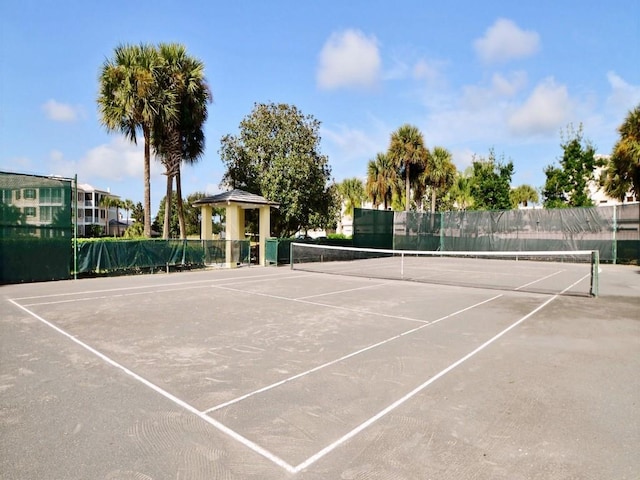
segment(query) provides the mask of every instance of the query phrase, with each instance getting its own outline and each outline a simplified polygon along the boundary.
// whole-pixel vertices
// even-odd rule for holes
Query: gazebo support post
[[[243,240],[245,235],[245,218],[244,211],[238,204],[230,204],[226,206],[226,221],[225,244],[226,248],[225,255],[226,266],[229,268],[233,268],[237,267],[237,262],[233,260],[234,241]]]
[[[266,241],[270,236],[270,205],[261,206],[259,210],[259,264],[263,266],[267,266],[266,259]]]

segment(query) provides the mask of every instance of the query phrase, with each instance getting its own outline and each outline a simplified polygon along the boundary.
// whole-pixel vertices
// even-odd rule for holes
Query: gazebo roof
[[[221,193],[213,196],[202,198],[192,203],[195,206],[209,205],[217,207],[235,204],[244,209],[258,208],[267,205],[277,208],[280,207],[278,203],[270,201],[259,195],[250,193],[239,189],[235,189],[230,191]]]

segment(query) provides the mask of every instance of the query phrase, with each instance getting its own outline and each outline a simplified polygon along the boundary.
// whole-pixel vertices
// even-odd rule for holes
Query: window
[[[40,207],[40,221],[43,222],[51,222],[52,220],[52,207],[48,206],[42,206],[44,207]]]
[[[63,188],[40,188],[40,204],[47,203],[52,203],[61,204],[63,200]]]
[[[12,202],[12,190],[8,189],[1,189],[0,192],[0,202],[7,204],[11,204]]]
[[[36,215],[36,208],[34,207],[24,207],[23,212],[24,213],[26,217],[35,217]]]
[[[36,197],[36,190],[34,189],[24,189],[23,194],[24,192],[24,198],[27,199],[35,199]]]

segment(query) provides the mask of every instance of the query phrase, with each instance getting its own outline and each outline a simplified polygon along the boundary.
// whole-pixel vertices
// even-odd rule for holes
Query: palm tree
[[[511,188],[510,197],[512,208],[516,209],[521,204],[526,207],[529,202],[535,203],[539,203],[539,197],[538,193],[535,188],[530,185],[524,184],[512,189]]]
[[[130,225],[129,226],[130,214],[131,212],[135,206],[134,202],[130,199],[125,199],[123,202],[123,208],[125,208],[127,212],[127,218],[126,223],[128,229]]]
[[[383,153],[378,153],[375,160],[370,160],[368,164],[367,171],[366,194],[376,208],[382,203],[386,211],[388,206],[392,199],[393,191],[398,181],[397,171],[387,155]]]
[[[344,179],[338,186],[338,190],[340,194],[342,201],[345,205],[345,215],[353,218],[354,208],[360,208],[365,197],[365,193],[363,183],[359,178],[353,177],[355,178]]]
[[[151,133],[159,115],[163,114],[168,99],[164,93],[157,88],[158,56],[156,49],[147,43],[139,45],[120,45],[115,49],[113,58],[105,61],[100,72],[100,89],[98,100],[101,121],[108,131],[118,131],[135,144],[137,144],[138,132],[142,131],[144,143],[144,236],[151,237],[150,159]]]
[[[466,210],[472,206],[473,206],[474,200],[472,193],[472,180],[468,170],[463,174],[458,173],[450,191],[450,194],[455,206],[459,210]]]
[[[170,96],[173,102],[172,111],[177,112],[174,117],[159,118],[154,131],[154,146],[165,168],[167,184],[163,237],[168,239],[171,214],[171,205],[173,177],[176,181],[177,205],[181,238],[186,238],[186,232],[182,199],[180,170],[181,162],[194,163],[204,154],[204,138],[203,125],[207,118],[207,103],[211,101],[211,94],[204,76],[204,66],[202,62],[188,55],[184,46],[177,44],[159,44],[159,53],[162,63],[161,85],[163,90]]]
[[[99,206],[105,210],[105,236],[110,236],[109,229],[109,210],[113,207],[117,205],[118,200],[114,198],[107,195],[101,195],[99,202]]]
[[[388,154],[389,158],[400,171],[401,175],[405,181],[405,209],[409,211],[410,201],[410,190],[412,181],[415,181],[416,175],[412,176],[411,166],[419,167],[424,167],[428,154],[424,144],[424,139],[422,134],[418,128],[409,124],[405,124],[392,133]]]
[[[629,192],[633,192],[636,199],[640,198],[640,104],[628,113],[623,123],[618,129],[620,138],[615,145],[612,154],[601,181],[607,194],[622,201]]]
[[[436,198],[437,192],[448,189],[453,185],[457,171],[451,160],[451,153],[446,149],[442,147],[436,146],[428,158],[426,168],[421,179],[423,184],[428,185],[431,190],[431,213],[435,213],[436,205]]]

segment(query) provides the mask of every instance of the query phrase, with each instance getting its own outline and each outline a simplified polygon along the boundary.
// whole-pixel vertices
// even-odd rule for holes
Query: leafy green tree
[[[101,225],[97,224],[88,224],[90,225],[85,225],[85,234],[84,236],[88,238],[95,238],[100,237],[103,233],[103,228]]]
[[[618,129],[620,136],[614,147],[613,151],[600,180],[607,194],[616,199],[623,201],[628,193],[632,192],[636,200],[640,199],[640,104],[628,113],[623,123]]]
[[[2,224],[7,226],[22,225],[26,224],[26,217],[20,208],[14,205],[8,203],[0,202],[0,221]]]
[[[201,230],[201,209],[192,205],[199,199],[209,196],[203,192],[195,192],[188,195],[184,204],[184,213],[186,234],[189,236],[199,235]],[[222,220],[225,214],[225,209],[214,207],[212,213],[213,233],[215,234],[220,233]]]
[[[142,222],[135,222],[126,229],[123,235],[123,238],[130,239],[144,238],[144,226]]]
[[[387,154],[398,170],[405,183],[405,210],[410,210],[410,199],[411,185],[416,182],[427,161],[428,151],[425,146],[423,135],[417,127],[408,124],[404,124],[392,133],[389,148]]]
[[[512,189],[510,195],[512,208],[515,209],[520,205],[527,206],[529,202],[534,203],[539,203],[539,198],[538,193],[535,188],[526,184],[524,184]]]
[[[180,170],[182,161],[191,164],[197,162],[204,153],[204,137],[203,126],[208,114],[207,105],[211,100],[211,94],[204,76],[204,64],[199,60],[188,55],[184,46],[179,44],[163,44],[158,46],[159,62],[158,87],[170,101],[164,107],[164,114],[157,117],[153,133],[153,145],[165,169],[166,181],[166,199],[163,237],[168,238],[169,226],[172,209],[169,200],[172,196],[174,177],[176,181],[177,212],[179,220],[181,239],[187,236],[182,199]]]
[[[159,65],[159,58],[156,48],[147,44],[138,45],[120,45],[115,49],[113,58],[106,60],[100,70],[98,105],[102,124],[111,132],[119,132],[135,144],[141,130],[144,142],[144,233],[147,238],[151,236],[150,156],[151,136],[155,124],[163,114],[166,105],[170,105],[166,93],[157,88],[157,77]]]
[[[360,208],[366,197],[365,194],[363,182],[357,177],[353,177],[344,180],[338,184],[338,189],[342,202],[345,206],[345,214],[353,219],[354,208]]]
[[[426,168],[423,173],[421,179],[421,183],[428,186],[431,191],[431,198],[430,205],[431,213],[435,213],[436,209],[436,201],[438,193],[445,194],[452,186],[455,180],[457,171],[452,161],[452,155],[445,147],[435,146],[427,159]]]
[[[227,168],[221,184],[225,187],[236,188],[260,195],[280,204],[280,208],[272,213],[272,230],[275,235],[287,237],[298,231],[325,226],[331,222],[335,199],[330,187],[330,169],[327,156],[320,154],[319,121],[310,115],[305,115],[292,105],[271,103],[267,104],[255,104],[253,111],[241,121],[239,135],[224,135],[221,141],[220,157]]]
[[[471,192],[474,200],[472,208],[476,210],[507,210],[511,209],[510,193],[511,189],[510,185],[512,176],[514,172],[513,161],[506,162],[502,159],[498,161],[492,148],[487,159],[481,157],[472,161]]]
[[[590,199],[588,185],[595,180],[594,171],[599,164],[595,156],[595,148],[587,141],[583,139],[582,124],[576,132],[571,125],[567,128],[566,137],[561,144],[563,155],[559,162],[559,166],[550,165],[545,168],[546,181],[542,192],[544,208],[558,208],[592,206],[594,202]]]
[[[369,160],[367,168],[367,179],[365,189],[367,197],[373,204],[376,209],[382,203],[385,211],[392,200],[394,191],[398,189],[398,174],[394,165],[386,154],[382,153],[378,153],[375,160]]]
[[[180,232],[179,222],[177,208],[177,196],[174,191],[171,196],[171,204],[173,208],[171,208],[171,215],[169,218],[169,223],[168,228],[165,228],[165,224],[166,218],[165,214],[166,202],[165,196],[161,199],[157,214],[153,223],[154,228],[159,231],[168,232],[168,236],[162,238],[179,238]]]
[[[143,234],[144,232],[144,223],[145,215],[144,208],[141,202],[138,202],[132,207],[131,212],[131,217],[134,221],[143,225]]]

